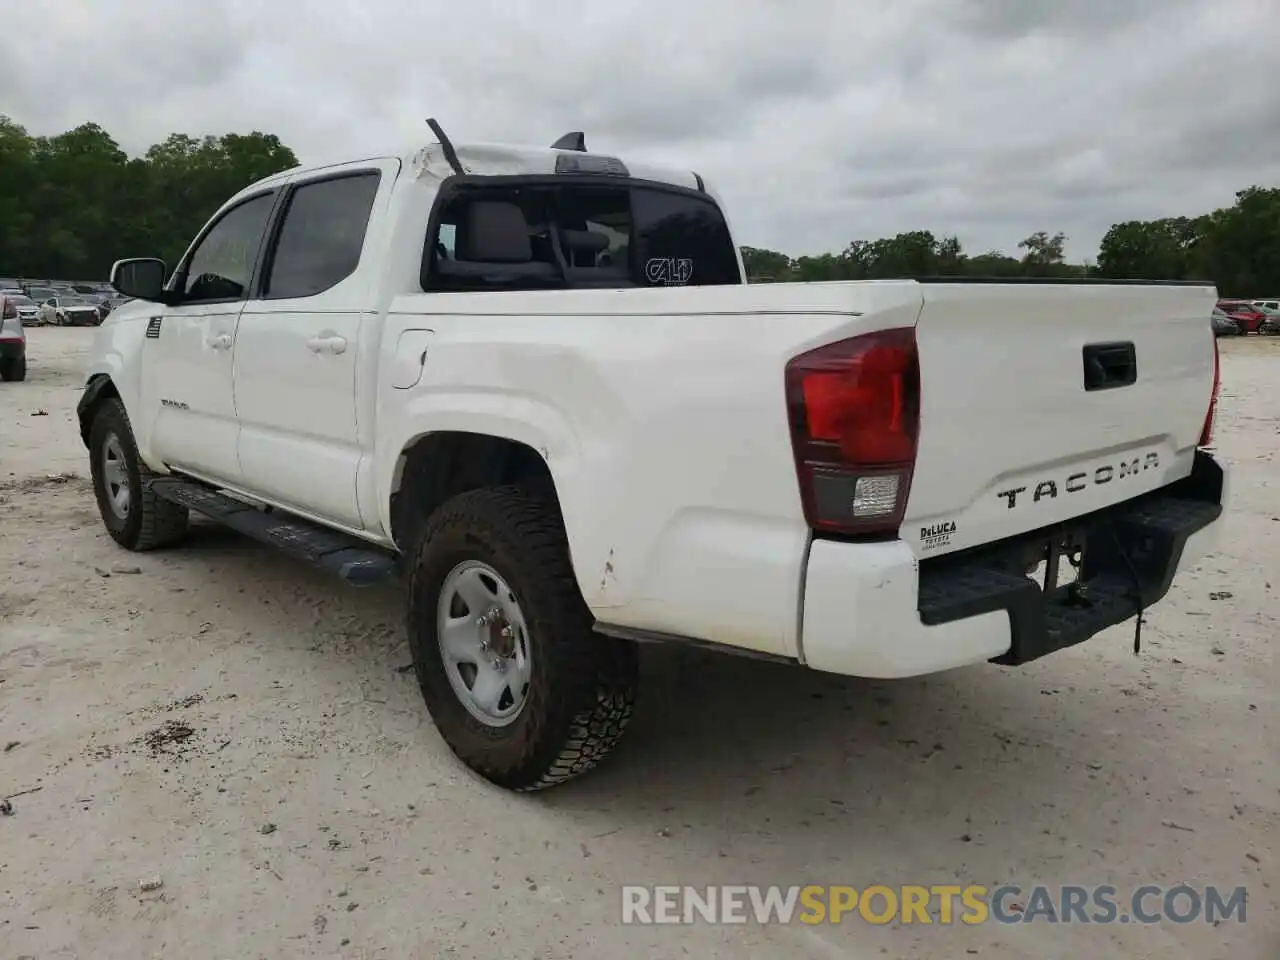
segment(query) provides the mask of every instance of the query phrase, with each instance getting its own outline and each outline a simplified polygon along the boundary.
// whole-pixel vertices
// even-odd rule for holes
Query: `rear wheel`
[[[187,509],[171,503],[155,495],[145,484],[153,475],[139,457],[125,408],[119,399],[112,397],[103,401],[96,411],[90,431],[89,448],[94,491],[106,530],[118,544],[132,551],[145,551],[175,543],[185,535],[189,517]]]
[[[22,381],[26,379],[27,367],[25,354],[0,362],[0,380],[7,381]]]
[[[494,784],[513,790],[536,790],[568,780],[594,767],[619,742],[632,712],[637,675],[636,653],[632,644],[594,634],[592,618],[577,589],[559,512],[554,505],[513,486],[472,491],[450,500],[429,519],[413,560],[409,606],[409,636],[415,669],[424,698],[442,738],[463,762]]]

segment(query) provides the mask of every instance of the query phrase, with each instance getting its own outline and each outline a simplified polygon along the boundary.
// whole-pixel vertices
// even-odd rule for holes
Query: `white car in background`
[[[78,326],[96,326],[101,323],[102,314],[97,305],[80,296],[66,295],[48,299],[41,304],[38,315],[40,325]]]

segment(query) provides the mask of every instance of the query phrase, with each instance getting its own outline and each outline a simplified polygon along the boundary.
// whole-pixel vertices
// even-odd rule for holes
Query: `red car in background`
[[[1217,304],[1218,308],[1225,312],[1240,328],[1242,334],[1257,333],[1258,329],[1267,319],[1267,315],[1263,313],[1250,302],[1241,300],[1220,300]]]

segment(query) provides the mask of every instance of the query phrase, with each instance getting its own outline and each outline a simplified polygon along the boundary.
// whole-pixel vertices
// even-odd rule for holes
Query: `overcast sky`
[[[799,254],[841,249],[849,242],[920,228],[959,235],[968,250],[1009,249],[1034,230],[1066,231],[1073,260],[1093,256],[1101,234],[1115,221],[1202,212],[1231,203],[1235,191],[1251,184],[1280,186],[1280,0],[716,0],[558,0],[441,2],[437,0],[17,0],[6,6],[0,73],[0,111],[42,135],[96,120],[133,154],[169,133],[274,132],[303,159],[403,147],[430,139],[423,118],[436,115],[454,139],[548,143],[567,130],[585,129],[589,149],[692,166],[723,192],[742,242]]]

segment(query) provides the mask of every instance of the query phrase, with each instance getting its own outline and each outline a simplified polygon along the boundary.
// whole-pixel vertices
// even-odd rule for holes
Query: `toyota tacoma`
[[[155,258],[117,261],[111,281],[132,302],[112,312],[97,332],[78,415],[103,523],[120,547],[140,552],[179,542],[193,510],[360,585],[401,576],[407,581],[408,636],[418,683],[438,730],[460,759],[490,781],[518,791],[550,786],[589,769],[616,744],[633,709],[639,643],[690,643],[852,676],[894,679],[986,662],[1022,665],[1135,618],[1165,595],[1176,572],[1207,553],[1221,524],[1227,475],[1209,449],[1218,379],[1211,284],[928,279],[748,285],[728,219],[714,191],[699,174],[588,151],[579,133],[545,147],[453,144],[436,123],[420,149],[280,172],[243,189],[216,212],[172,270]]]

